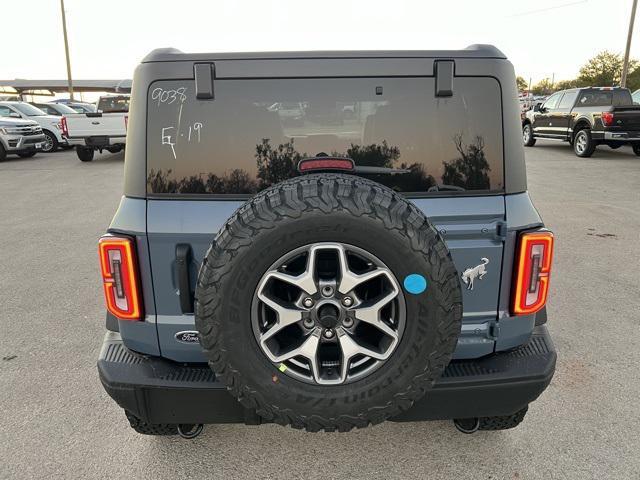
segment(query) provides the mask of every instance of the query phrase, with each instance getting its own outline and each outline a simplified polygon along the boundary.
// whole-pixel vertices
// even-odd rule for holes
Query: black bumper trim
[[[207,365],[179,364],[155,357],[139,355],[125,348],[118,332],[107,332],[98,361],[99,375],[105,390],[121,407],[149,423],[261,423],[254,411],[247,410],[231,396]],[[480,359],[452,361],[431,391],[411,408],[392,420],[397,421],[413,421],[510,415],[520,410],[538,397],[550,383],[555,370],[556,353],[546,326],[536,326],[528,343],[512,351],[493,354]]]

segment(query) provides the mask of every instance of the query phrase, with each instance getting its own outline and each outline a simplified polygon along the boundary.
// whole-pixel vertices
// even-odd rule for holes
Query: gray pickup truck
[[[311,431],[345,431],[383,422],[452,419],[461,432],[513,428],[523,420],[528,407],[547,387],[555,371],[556,353],[546,326],[546,307],[554,241],[528,196],[514,69],[497,48],[478,44],[458,51],[393,51],[188,54],[172,49],[154,50],[136,69],[128,123],[124,194],[106,235],[99,240],[99,255],[107,310],[106,333],[98,361],[99,376],[106,391],[125,412],[131,426],[142,434],[195,436],[209,423],[277,423]],[[273,105],[297,105],[295,123]]]
[[[0,161],[4,161],[8,154],[16,154],[23,158],[33,157],[37,152],[42,150],[46,140],[42,129],[37,122],[30,120],[26,120],[4,116],[0,113]]]

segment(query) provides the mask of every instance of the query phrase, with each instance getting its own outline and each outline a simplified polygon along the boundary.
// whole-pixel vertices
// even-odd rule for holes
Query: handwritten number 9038
[[[178,101],[183,104],[186,99],[186,87],[181,87],[176,89],[168,90],[163,89],[158,87],[153,90],[151,96],[152,100],[157,101],[158,106],[165,104],[169,105],[174,103]]]

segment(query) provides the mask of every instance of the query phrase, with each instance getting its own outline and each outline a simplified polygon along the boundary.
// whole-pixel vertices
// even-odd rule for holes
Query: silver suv
[[[0,118],[0,161],[5,160],[7,154],[16,154],[24,158],[34,156],[38,150],[41,150],[45,142],[45,137],[41,128],[36,121],[8,118]]]

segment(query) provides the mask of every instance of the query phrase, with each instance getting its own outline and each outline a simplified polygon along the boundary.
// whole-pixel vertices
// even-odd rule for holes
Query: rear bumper
[[[98,361],[99,376],[106,391],[122,408],[131,412],[148,423],[261,423],[255,412],[244,408],[230,395],[206,365],[184,365],[153,357],[139,355],[125,348],[118,332],[107,332]],[[392,420],[397,421],[414,421],[508,415],[518,411],[538,397],[549,384],[555,371],[556,353],[546,327],[542,325],[536,327],[529,342],[513,351],[494,354],[481,359],[452,361],[430,392],[410,409]]]
[[[115,145],[124,145],[126,141],[126,136],[91,136],[87,137],[68,137],[66,140],[69,145],[78,146],[84,146],[96,148],[104,148]]]
[[[640,131],[606,131],[602,132],[592,132],[593,138],[597,140],[611,141],[622,142],[640,142]]]

